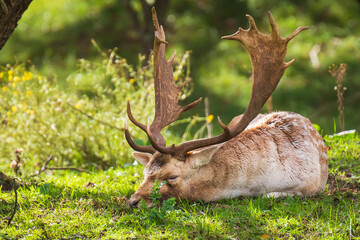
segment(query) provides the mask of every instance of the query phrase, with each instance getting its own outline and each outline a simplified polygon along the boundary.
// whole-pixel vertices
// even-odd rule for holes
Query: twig
[[[33,177],[38,176],[42,173],[48,170],[74,170],[76,171],[89,173],[90,172],[84,169],[80,169],[71,167],[47,167],[48,163],[53,159],[53,155],[50,155],[49,157],[44,164],[36,174],[33,174],[28,177]]]
[[[76,171],[89,173],[90,172],[84,169],[80,169],[71,167],[50,167],[45,170],[72,170]]]
[[[72,108],[72,109],[77,111],[83,115],[89,118],[90,119],[94,120],[111,128],[112,128],[116,129],[120,131],[124,131],[124,129],[122,128],[117,127],[101,120],[97,119],[92,116],[91,116],[84,112],[67,102],[67,105]]]
[[[339,116],[340,128],[341,131],[345,131],[345,125],[344,106],[343,102],[344,100],[344,92],[347,90],[345,86],[344,88],[342,84],[344,78],[346,74],[347,66],[345,63],[341,63],[339,67],[337,68],[333,65],[329,67],[329,71],[330,75],[336,79],[337,84],[334,88],[335,91],[337,91],[338,105]]]
[[[207,120],[206,121],[206,125],[209,139],[211,136],[212,138],[212,127],[211,122],[208,121],[209,113],[209,101],[207,97],[206,97],[204,102],[205,106],[205,116]]]
[[[8,222],[7,226],[9,226],[11,223],[12,219],[13,219],[16,212],[18,203],[17,188],[15,179],[13,179],[13,187],[15,194],[15,199],[14,208],[12,214],[9,219]]]

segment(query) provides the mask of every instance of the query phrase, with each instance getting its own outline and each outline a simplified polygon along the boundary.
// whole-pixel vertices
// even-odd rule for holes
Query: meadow
[[[8,220],[14,208],[14,191],[6,192],[2,191],[0,197],[1,204],[0,210],[1,214],[0,237],[4,239],[304,239],[360,239],[360,152],[359,147],[360,139],[356,132],[340,136],[325,136],[325,142],[329,148],[330,166],[329,180],[325,191],[317,196],[309,197],[266,198],[260,197],[246,197],[209,203],[193,202],[176,199],[171,199],[151,209],[143,205],[138,209],[128,207],[128,199],[141,183],[143,167],[131,165],[118,169],[111,168],[105,171],[85,173],[80,173],[69,171],[49,171],[38,176],[24,180],[24,185],[17,190],[18,200],[18,207],[11,224],[7,226]],[[154,188],[152,194],[154,204],[158,201],[158,189]]]
[[[139,0],[123,1],[105,0],[78,1],[62,0],[54,2],[38,0],[31,4],[13,35],[1,52],[0,59],[0,239],[360,239],[360,183],[359,88],[359,37],[353,34],[360,29],[358,12],[360,5],[355,1],[318,1],[313,4],[297,0],[290,4],[230,0],[232,4],[222,7],[211,1],[171,1],[165,21],[169,31],[168,54],[177,47],[178,53],[173,64],[175,84],[187,83],[180,97],[182,106],[200,96],[209,97],[210,107],[202,104],[162,132],[168,142],[175,143],[208,136],[210,128],[214,134],[221,132],[214,116],[220,115],[225,122],[242,113],[248,103],[251,86],[251,66],[246,51],[227,42],[220,42],[220,36],[231,33],[240,26],[246,27],[245,13],[251,13],[264,31],[269,26],[264,14],[270,7],[284,35],[301,25],[310,25],[310,29],[300,35],[289,47],[288,56],[297,60],[287,71],[274,94],[271,109],[297,112],[310,119],[325,141],[329,157],[329,179],[324,192],[312,197],[282,197],[278,198],[244,197],[207,203],[195,202],[172,198],[160,204],[159,189],[162,183],[155,184],[151,196],[155,207],[150,208],[143,204],[138,208],[130,208],[127,201],[141,184],[143,167],[131,157],[131,150],[124,137],[124,126],[127,100],[131,103],[133,115],[143,124],[154,116],[153,55],[142,48],[142,33],[146,32],[147,23]],[[132,137],[138,145],[149,145],[148,137],[133,125],[129,125]],[[335,71],[342,62],[348,69],[340,74],[342,81]],[[339,117],[345,121],[347,132],[341,132]],[[130,16],[137,18],[141,26],[138,30]],[[345,110],[339,114],[338,104],[344,104]]]
[[[152,60],[146,61],[144,56],[139,55],[139,63],[134,67],[113,51],[108,55],[104,53],[100,62],[81,60],[79,70],[66,78],[73,91],[61,91],[56,82],[40,74],[34,66],[22,64],[3,68],[0,74],[3,85],[1,97],[1,138],[5,140],[1,143],[0,170],[14,180],[1,178],[0,207],[1,217],[0,237],[4,239],[215,239],[356,239],[360,237],[360,147],[360,138],[355,130],[326,136],[319,125],[314,125],[323,136],[329,152],[329,179],[325,191],[317,196],[277,198],[245,197],[208,203],[171,199],[160,205],[158,187],[154,187],[152,196],[155,207],[151,209],[143,205],[138,209],[128,207],[128,200],[141,183],[143,167],[135,163],[129,156],[130,150],[123,136],[123,128],[126,99],[137,103],[133,110],[142,121],[146,121],[147,114],[153,114],[154,94],[152,70]],[[212,118],[196,115],[181,120],[173,127],[165,131],[165,137],[176,143],[192,138],[206,136],[206,121],[212,125]],[[185,54],[175,60],[176,80],[183,81],[189,76],[187,70],[189,56]],[[132,127],[137,144],[148,144],[145,136]],[[185,133],[180,137],[170,130],[184,124]],[[186,88],[185,94],[191,93],[191,85]]]

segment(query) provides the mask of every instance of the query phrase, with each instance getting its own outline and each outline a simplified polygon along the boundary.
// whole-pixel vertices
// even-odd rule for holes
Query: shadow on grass
[[[165,221],[161,224],[155,222],[146,224],[148,214],[128,207],[128,200],[135,188],[133,179],[108,179],[104,184],[89,182],[72,186],[63,186],[61,182],[48,181],[27,186],[19,189],[21,198],[19,211],[30,211],[32,218],[44,218],[53,211],[60,213],[54,220],[44,220],[40,223],[52,230],[51,221],[63,221],[67,218],[74,219],[84,214],[88,215],[96,220],[98,217],[107,219],[104,226],[114,232],[121,232],[125,236],[146,237],[155,236],[188,238],[193,239],[197,237],[205,239],[248,239],[272,237],[279,238],[292,238],[325,237],[330,224],[342,236],[348,236],[346,228],[349,216],[355,214],[354,209],[358,209],[360,200],[359,196],[360,186],[359,179],[353,175],[329,175],[327,191],[314,197],[288,197],[278,198],[244,197],[207,203],[178,200],[174,208],[164,214]],[[131,185],[130,190],[118,189],[114,184],[119,181],[119,186],[126,185]],[[18,227],[25,224],[15,218],[14,224]],[[81,222],[87,228],[92,228],[92,222]],[[91,237],[100,237],[93,228]],[[13,205],[9,200],[5,204]],[[69,220],[70,225],[74,223]],[[71,215],[67,216],[72,211]]]

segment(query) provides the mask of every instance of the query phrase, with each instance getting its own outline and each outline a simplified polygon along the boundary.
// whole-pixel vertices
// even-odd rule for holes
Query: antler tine
[[[279,29],[277,24],[273,17],[273,16],[269,10],[268,12],[268,16],[271,28],[272,28],[272,34],[273,38],[281,38]]]
[[[157,40],[161,42],[162,43],[167,44],[167,41],[165,39],[165,34],[162,26],[160,25],[159,24],[156,11],[154,6],[152,9],[152,17],[153,23],[155,30],[155,41]]]
[[[174,50],[174,51],[170,57],[168,61],[168,63],[172,64],[176,54],[176,50]]]
[[[136,144],[132,139],[129,132],[127,123],[127,119],[125,117],[124,124],[125,137],[128,143],[135,151],[144,152],[152,153],[152,154],[156,152],[156,150],[151,146],[141,146]]]
[[[181,108],[183,109],[180,111],[184,112],[189,110],[194,107],[202,101],[202,97],[199,98],[199,99]]]
[[[248,18],[249,23],[250,27],[249,25],[249,31],[250,29],[255,31],[258,32],[258,29],[255,23],[255,21],[253,17],[248,14],[246,14],[247,19]]]
[[[148,137],[150,142],[155,149],[160,152],[167,154],[171,153],[171,152],[170,148],[164,147],[166,146],[161,146],[154,137],[150,129],[150,121],[148,118],[148,121],[146,131]],[[172,147],[174,146],[173,144]]]
[[[302,31],[305,30],[309,29],[309,27],[307,26],[303,26],[298,28],[294,31],[294,32],[285,39],[287,43],[288,42],[291,40]]]
[[[139,127],[141,129],[146,132],[146,126],[143,124],[137,121],[132,114],[130,106],[130,102],[128,100],[127,105],[127,114],[132,123]]]
[[[228,126],[225,125],[222,121],[220,117],[218,115],[217,119],[219,124],[222,128],[224,131],[224,132],[226,135],[230,135],[230,128],[229,130]]]

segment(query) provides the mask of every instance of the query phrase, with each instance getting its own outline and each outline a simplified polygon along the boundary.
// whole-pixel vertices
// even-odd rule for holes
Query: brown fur
[[[313,195],[323,190],[326,184],[328,172],[328,160],[326,147],[322,139],[309,120],[295,113],[281,112],[258,116],[249,126],[246,130],[234,138],[225,143],[196,150],[188,154],[185,161],[181,161],[167,154],[156,153],[147,161],[144,173],[144,180],[140,187],[132,197],[130,203],[136,204],[140,199],[144,199],[150,206],[151,202],[148,197],[155,180],[167,181],[160,191],[164,199],[171,197],[178,197],[192,200],[213,201],[223,198],[230,198],[244,195],[253,196],[266,195],[270,196],[291,195],[295,194],[302,195]],[[234,118],[231,124],[240,120],[241,116]],[[175,180],[170,180],[175,176],[179,177]]]

